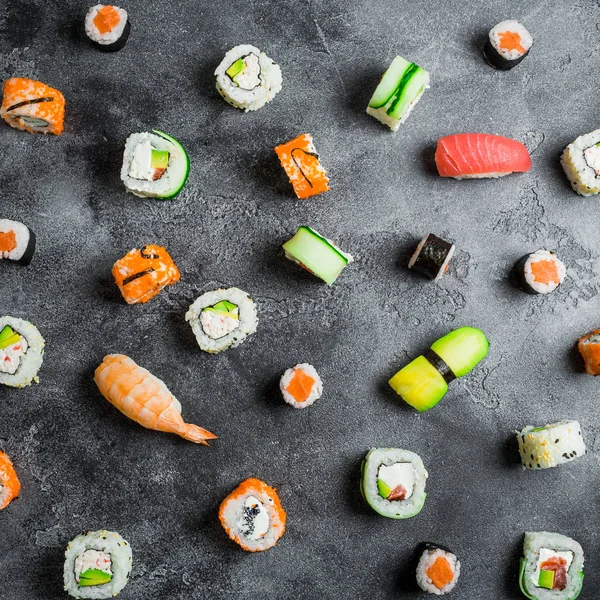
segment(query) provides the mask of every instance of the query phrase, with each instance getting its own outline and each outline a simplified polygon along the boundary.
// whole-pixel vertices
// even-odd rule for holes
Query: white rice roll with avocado
[[[216,88],[224,99],[233,106],[248,111],[253,111],[257,110],[273,99],[282,88],[282,77],[280,67],[264,53],[252,45],[239,45],[230,50],[225,56],[215,71],[216,81]]]
[[[247,293],[234,287],[226,289],[220,289],[203,294],[190,306],[185,318],[190,324],[201,349],[210,353],[218,353],[229,348],[235,347],[242,343],[247,336],[253,334],[256,330],[258,321],[255,305]]]
[[[425,542],[421,545],[422,553],[419,559],[416,570],[416,577],[419,587],[427,593],[437,595],[444,595],[452,591],[455,587],[458,581],[460,574],[460,562],[455,555],[450,549],[427,542]]]
[[[323,383],[315,367],[307,363],[301,363],[285,371],[280,380],[280,388],[285,402],[298,409],[310,406],[321,397],[323,390]]]
[[[579,595],[582,588],[584,575],[583,571],[584,559],[583,549],[579,543],[568,537],[557,533],[541,532],[527,532],[524,539],[523,556],[521,560],[519,580],[522,593],[532,600],[575,600]]]
[[[600,128],[579,137],[573,142],[567,145],[561,156],[561,164],[574,191],[583,196],[590,196],[600,193]]]
[[[157,130],[153,130],[153,134],[148,132],[131,134],[126,141],[121,172],[121,178],[128,191],[139,197],[152,197],[166,199],[176,196],[183,187],[188,177],[190,164],[188,156],[182,145],[174,138]]]
[[[0,383],[11,387],[20,388],[30,385],[33,381],[38,382],[37,374],[42,364],[45,342],[37,328],[30,323],[24,320],[3,315],[0,319]]]
[[[69,543],[65,552],[64,579],[64,588],[73,598],[100,599],[106,599],[117,595],[126,585],[132,569],[132,554],[131,545],[117,533],[104,530],[79,535]]]
[[[381,515],[389,518],[402,519],[415,516],[420,512],[426,499],[425,486],[428,475],[421,458],[413,452],[407,450],[392,448],[373,448],[367,454],[362,464],[361,493],[371,508]]]

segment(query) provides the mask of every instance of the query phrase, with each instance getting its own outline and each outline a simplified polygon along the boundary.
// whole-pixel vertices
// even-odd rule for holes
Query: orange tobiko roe
[[[555,261],[543,260],[531,262],[530,266],[534,280],[539,283],[548,284],[553,283],[557,285],[560,283],[560,280],[557,267]]]
[[[294,374],[286,389],[287,392],[294,397],[297,402],[305,402],[309,397],[316,380],[301,369],[294,369]]]
[[[426,575],[432,582],[435,587],[441,590],[450,583],[451,583],[454,577],[454,573],[450,564],[446,558],[439,556],[431,566],[426,571]]]
[[[521,36],[515,32],[507,31],[499,34],[500,42],[500,48],[509,51],[516,50],[521,53],[525,53],[526,49],[522,46],[521,41]]]
[[[107,5],[101,8],[94,19],[94,24],[100,34],[105,34],[111,32],[119,23],[121,19],[117,10],[112,6]]]

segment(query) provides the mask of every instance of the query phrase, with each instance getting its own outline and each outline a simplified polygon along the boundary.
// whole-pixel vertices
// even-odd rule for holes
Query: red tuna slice
[[[522,143],[505,137],[480,133],[453,134],[443,137],[438,140],[435,156],[435,160],[439,175],[443,177],[483,177],[490,176],[494,177],[515,172],[526,172],[531,169],[532,163],[528,150]]]

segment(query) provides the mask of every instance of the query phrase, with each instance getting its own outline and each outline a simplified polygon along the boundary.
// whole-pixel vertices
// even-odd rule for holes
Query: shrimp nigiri
[[[185,423],[181,415],[181,405],[162,381],[143,368],[138,366],[130,357],[115,354],[106,356],[95,372],[94,379],[102,395],[124,414],[144,427],[150,429],[177,434],[190,441],[207,445],[206,440],[216,439],[217,436],[194,424]]]
[[[1,451],[0,452],[0,510],[6,508],[14,498],[18,497],[20,490],[20,483],[12,463],[8,455]]]

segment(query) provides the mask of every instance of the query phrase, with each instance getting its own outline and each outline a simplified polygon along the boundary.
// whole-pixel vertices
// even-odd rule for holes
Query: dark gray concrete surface
[[[593,599],[600,584],[598,382],[584,374],[573,343],[599,324],[598,198],[582,199],[570,190],[558,162],[562,147],[598,125],[599,6],[590,0],[429,2],[378,0],[126,2],[133,28],[125,50],[110,56],[89,47],[80,30],[89,4],[81,1],[4,0],[0,5],[0,75],[35,77],[61,89],[67,98],[66,130],[61,137],[35,136],[0,126],[0,216],[24,221],[39,235],[38,253],[29,269],[2,262],[0,311],[36,323],[48,343],[39,384],[24,390],[0,389],[0,447],[11,455],[22,480],[22,496],[0,515],[0,598],[8,600],[61,599],[63,554],[67,541],[84,530],[117,529],[133,545],[134,569],[123,599],[275,599],[418,598],[407,564],[417,543],[427,539],[453,547],[461,560],[463,573],[454,598],[494,600],[520,598],[516,580],[523,531],[552,530],[577,538],[588,554],[583,599]],[[122,415],[99,395],[91,375],[106,353],[123,352],[161,378],[181,401],[185,418],[220,435],[209,449],[142,428]],[[388,377],[448,330],[467,324],[482,328],[492,343],[489,356],[473,373],[456,383],[436,409],[421,415],[399,402],[386,384]],[[398,522],[375,515],[361,499],[358,484],[360,460],[371,446],[397,446],[420,453],[430,474],[427,503],[418,517]],[[464,130],[502,134],[525,142],[533,155],[533,171],[499,180],[463,182],[438,178],[432,159],[437,137]],[[187,186],[174,201],[141,200],[126,194],[118,175],[127,134],[159,128],[178,138],[190,152],[191,172]],[[248,475],[258,477],[277,487],[288,516],[288,529],[277,548],[255,556],[243,552],[227,538],[216,517],[220,500]],[[214,357],[201,353],[183,316],[188,306],[203,291],[234,284],[249,292],[258,303],[259,330],[239,348]],[[255,43],[282,66],[284,90],[258,113],[245,114],[227,105],[215,91],[212,73],[226,51],[237,43]],[[363,112],[378,78],[397,53],[430,70],[432,85],[406,124],[395,135]],[[110,276],[111,265],[129,249],[147,243],[165,244],[179,267],[183,280],[144,306],[126,306]],[[564,418],[580,419],[589,451],[583,460],[546,472],[525,472],[520,467],[512,430]],[[302,223],[315,227],[357,258],[331,289],[284,259],[281,246]],[[311,132],[331,179],[332,191],[305,202],[296,200],[271,148],[303,132]],[[542,247],[556,250],[568,268],[568,280],[550,297],[531,297],[514,288],[507,277],[516,258]],[[531,56],[511,72],[496,72],[485,63],[480,50],[488,30],[504,18],[518,18],[535,34]],[[420,280],[405,267],[418,238],[430,231],[455,242],[459,251],[440,285]],[[295,412],[280,399],[276,383],[284,369],[302,360],[314,363],[325,381],[325,395],[310,409]]]

